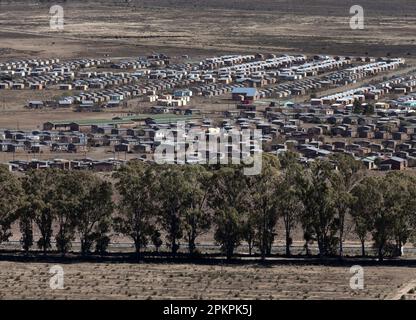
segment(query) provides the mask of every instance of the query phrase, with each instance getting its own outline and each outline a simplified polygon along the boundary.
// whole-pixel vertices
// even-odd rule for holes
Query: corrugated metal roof
[[[234,88],[232,92],[234,94],[244,94],[248,96],[255,96],[257,93],[257,89],[255,88],[246,88],[242,87],[244,88]]]

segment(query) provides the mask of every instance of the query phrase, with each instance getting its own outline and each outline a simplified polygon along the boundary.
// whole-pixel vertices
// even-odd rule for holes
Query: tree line
[[[133,160],[109,177],[102,176],[86,171],[66,171],[50,169],[30,171],[21,176],[11,173],[4,167],[0,167],[0,243],[10,240],[13,223],[19,223],[22,249],[27,253],[35,248],[46,254],[52,250],[52,242],[56,245],[55,250],[64,255],[71,250],[74,241],[79,240],[81,254],[106,253],[112,237],[118,234],[130,238],[134,244],[137,259],[141,259],[144,248],[151,243],[157,252],[164,243],[174,256],[184,244],[192,257],[198,254],[197,240],[201,235],[213,231],[215,241],[221,248],[224,255],[230,259],[241,244],[246,242],[250,256],[256,251],[263,260],[271,255],[279,220],[284,227],[285,253],[290,257],[294,230],[301,227],[306,255],[311,255],[310,245],[316,243],[321,257],[344,256],[343,246],[347,235],[353,233],[362,244],[361,255],[366,256],[366,241],[371,241],[379,259],[389,256],[399,256],[405,243],[415,242],[416,218],[416,178],[408,174],[397,172],[376,176],[367,174],[360,162],[347,155],[336,155],[328,160],[317,160],[306,166],[300,164],[293,153],[286,153],[279,157],[264,154],[261,175],[245,176],[241,166],[159,165]],[[34,229],[38,230],[38,237],[34,238]]]

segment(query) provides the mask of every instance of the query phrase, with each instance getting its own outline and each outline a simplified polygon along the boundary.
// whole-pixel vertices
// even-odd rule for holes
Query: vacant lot
[[[352,290],[349,285],[351,275],[348,267],[310,266],[272,266],[264,267],[255,265],[239,266],[220,265],[214,266],[183,264],[121,264],[87,263],[63,264],[64,274],[64,290],[51,290],[49,285],[51,264],[32,263],[0,262],[0,298],[35,299],[123,299],[198,299],[202,298],[209,299],[381,299],[401,297],[401,292],[408,292],[412,288],[411,280],[416,278],[415,269],[403,267],[364,267],[365,290]]]
[[[255,0],[224,1],[214,0],[146,0],[116,1],[69,1],[65,2],[1,1],[0,6],[0,51],[2,58],[14,58],[18,56],[61,56],[65,57],[113,55],[123,57],[156,50],[167,52],[173,55],[186,53],[195,55],[220,52],[263,51],[278,52],[283,51],[312,53],[355,54],[385,55],[389,52],[399,55],[416,52],[414,35],[416,26],[415,3],[410,0],[381,1],[363,0],[358,3],[365,9],[365,30],[351,30],[349,26],[350,8],[357,1],[347,0],[340,1],[322,0]],[[49,28],[49,7],[58,3],[64,7],[65,31],[54,31]]]

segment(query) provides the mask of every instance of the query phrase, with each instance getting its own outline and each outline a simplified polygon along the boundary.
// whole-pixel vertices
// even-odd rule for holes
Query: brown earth
[[[53,264],[33,263],[0,262],[0,298],[5,299],[388,299],[392,298],[399,299],[409,286],[410,281],[415,278],[415,269],[403,267],[364,267],[364,290],[354,290],[350,288],[350,279],[352,275],[349,267],[315,266],[274,266],[262,267],[257,265],[235,266],[226,265],[212,266],[188,264],[120,264],[90,263],[62,264],[64,272],[64,289],[50,290],[49,282],[52,275],[48,272]]]
[[[0,33],[2,58],[15,58],[19,56],[60,56],[67,57],[111,55],[124,57],[154,50],[162,50],[172,55],[185,53],[193,55],[221,52],[231,52],[264,51],[279,52],[283,51],[311,53],[356,54],[385,55],[389,52],[395,55],[405,55],[416,52],[414,35],[416,26],[414,11],[416,4],[411,0],[381,1],[364,0],[359,2],[365,11],[365,30],[351,30],[349,26],[350,15],[349,10],[357,2],[350,0],[342,1],[320,0],[309,1],[301,0],[241,0],[235,1],[205,0],[134,0],[127,2],[121,1],[79,1],[34,3],[30,1],[1,1],[0,6]],[[49,7],[58,3],[64,7],[65,27],[63,32],[52,31],[49,27]]]

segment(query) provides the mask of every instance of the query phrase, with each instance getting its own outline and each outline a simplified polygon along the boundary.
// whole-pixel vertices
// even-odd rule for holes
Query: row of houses
[[[261,131],[261,141],[264,150],[275,154],[289,150],[300,153],[302,162],[308,162],[337,153],[350,154],[363,161],[369,169],[393,170],[416,166],[416,116],[409,114],[386,117],[382,113],[371,116],[357,116],[346,111],[328,116],[316,107],[304,105],[296,105],[288,107],[270,107],[263,111],[257,111],[256,106],[244,105],[231,114],[229,110],[223,113],[225,118],[213,120],[197,114],[197,110],[188,109],[195,114],[187,116],[178,114],[134,115],[106,120],[92,120],[49,122],[44,124],[44,132],[34,132],[30,134],[22,132],[5,132],[3,137],[15,141],[27,139],[18,145],[29,145],[27,141],[32,141],[31,147],[50,140],[54,140],[55,151],[60,151],[60,145],[72,141],[77,136],[87,137],[88,148],[110,148],[115,152],[135,153],[152,155],[155,149],[169,132],[186,134],[191,130],[210,135],[220,131],[230,133],[244,129],[257,129]],[[183,132],[178,127],[179,123],[184,123]],[[311,126],[317,118],[321,124]],[[53,131],[55,139],[50,139]],[[223,157],[218,152],[217,157]],[[356,136],[350,133],[357,132]]]
[[[316,62],[301,64],[305,62],[305,56],[284,56],[263,61],[255,61],[233,65],[233,70],[220,69],[216,71],[206,71],[203,66],[197,64],[175,65],[169,68],[147,69],[138,70],[131,73],[125,72],[121,73],[105,72],[100,72],[89,70],[78,70],[75,76],[72,72],[69,77],[58,75],[55,82],[44,79],[32,85],[38,89],[52,83],[59,83],[59,89],[67,91],[73,90],[92,90],[92,92],[73,97],[69,96],[62,99],[55,104],[60,107],[67,107],[80,100],[92,101],[94,105],[111,101],[110,106],[118,106],[117,102],[106,97],[112,92],[106,92],[105,88],[117,91],[125,90],[126,85],[138,83],[142,79],[144,83],[131,89],[149,89],[145,87],[156,87],[151,96],[164,93],[156,90],[171,90],[175,88],[188,87],[193,84],[192,90],[196,95],[213,96],[228,93],[233,89],[227,85],[232,82],[236,82],[240,86],[255,86],[256,79],[245,79],[247,70],[255,72],[268,68],[277,68],[281,66],[289,66],[296,64],[302,65],[301,71],[319,64],[326,66],[325,62]],[[248,61],[253,56],[233,57],[234,63]],[[275,83],[275,78],[271,77],[265,83],[269,84]],[[25,87],[25,83],[18,83],[20,90]],[[227,78],[231,81],[222,81],[228,71]],[[150,97],[149,101],[154,102],[156,98]],[[131,97],[138,96],[131,91]],[[90,106],[82,106],[77,109],[83,109]],[[6,87],[14,84],[8,83]],[[227,56],[224,60],[231,59]],[[68,83],[63,83],[66,79]]]
[[[265,88],[258,88],[258,98],[265,98],[285,99],[294,96],[300,96],[305,95],[311,92],[315,92],[320,90],[352,84],[359,80],[390,69],[398,68],[404,64],[404,60],[396,61],[387,60],[378,63],[389,66],[385,68],[376,68],[373,63],[364,65],[359,69],[351,68],[343,69],[350,65],[350,60],[346,60],[328,59],[320,62],[324,65],[330,64],[327,70],[341,68],[341,70],[334,71],[320,76],[315,76],[324,71],[323,69],[318,72],[309,72],[298,77],[289,78],[292,81],[287,81],[282,83],[275,78],[274,84],[270,83]],[[318,99],[314,99],[310,102],[316,105],[320,105],[329,100],[335,103],[338,96],[334,95],[333,96],[325,97]],[[359,74],[358,70],[367,70]],[[304,70],[301,64],[300,69]],[[344,95],[348,96],[350,93]],[[245,85],[250,86],[250,84]]]
[[[77,132],[62,132],[40,131],[5,130],[1,130],[0,133],[0,152],[23,153],[37,153],[60,152],[69,152],[74,153],[87,151],[87,144],[88,138],[83,133]]]
[[[233,99],[244,99],[245,93],[237,97],[233,91],[242,87],[255,87],[272,86],[260,89],[247,101],[249,103],[258,98],[284,98],[294,95],[303,95],[310,91],[322,89],[323,84],[330,84],[330,80],[326,78],[321,81],[306,78],[336,69],[350,67],[350,60],[339,57],[335,58],[326,56],[316,57],[311,60],[302,55],[285,55],[261,60],[255,55],[245,56],[224,56],[198,63],[172,65],[167,68],[163,67],[149,68],[127,72],[116,73],[107,71],[99,72],[90,68],[99,67],[101,63],[109,63],[108,59],[104,61],[98,60],[79,61],[61,69],[64,73],[73,69],[77,71],[75,76],[71,73],[70,81],[63,83],[67,78],[59,74],[59,89],[67,91],[78,90],[83,92],[77,95],[64,97],[56,101],[44,101],[43,106],[64,107],[74,107],[78,111],[99,111],[103,108],[123,106],[122,101],[143,96],[148,102],[157,102],[160,95],[170,93],[179,88],[189,88],[193,94],[207,97],[223,95],[232,92]],[[382,69],[379,65],[388,66],[396,62],[388,60],[351,68],[348,74],[356,73],[360,70],[373,70],[377,72]],[[206,61],[214,62],[220,66],[227,66],[214,69],[207,68]],[[173,106],[185,105],[188,101],[181,98],[174,101]],[[29,101],[28,107],[36,108],[43,107],[37,101]],[[45,80],[33,86],[39,88],[54,81]],[[149,66],[149,60],[141,59],[142,65]],[[276,82],[293,80],[293,81],[275,86]],[[160,101],[160,105],[173,104],[169,101]],[[21,89],[25,87],[23,83],[18,83]],[[16,85],[11,83],[5,83],[5,86]],[[85,71],[82,66],[89,66]],[[57,69],[56,65],[53,70]]]
[[[367,77],[399,68],[406,62],[402,59],[353,59],[346,57],[290,55],[232,55],[208,58],[200,62],[171,64],[167,56],[157,54],[153,56],[118,62],[105,63],[106,68],[123,69],[123,72],[98,71],[99,65],[80,63],[64,71],[73,71],[74,77],[58,85],[63,90],[78,90],[82,92],[56,100],[54,106],[93,111],[105,107],[120,106],[132,98],[152,103],[150,108],[151,114],[133,114],[107,119],[51,121],[44,123],[42,132],[5,132],[0,145],[0,150],[6,152],[58,153],[69,152],[86,152],[101,148],[103,152],[133,153],[140,157],[144,155],[151,161],[155,150],[171,133],[177,140],[180,135],[188,136],[195,132],[206,137],[215,137],[220,133],[230,137],[244,129],[257,129],[261,134],[259,138],[265,152],[276,154],[290,150],[300,153],[300,160],[306,163],[338,153],[350,154],[359,159],[370,169],[393,170],[416,166],[416,118],[411,109],[413,88],[416,84],[415,74],[411,73],[404,76],[387,79],[382,82],[311,100],[309,104],[272,103],[266,108],[254,103],[259,99],[271,97],[284,100],[292,96],[300,96],[325,88],[341,87]],[[194,96],[210,97],[229,93],[236,106],[223,112],[205,114],[198,108],[184,108]],[[234,146],[240,154],[244,145],[228,143],[225,150],[214,150],[214,154],[207,154],[209,150],[202,148],[201,153],[221,160],[228,154],[236,158]],[[374,115],[358,115],[353,113],[353,104],[357,100],[364,107],[368,101],[376,101]],[[50,160],[40,163],[37,169],[60,164],[65,168],[92,168],[95,164],[80,164],[72,166],[71,162]],[[399,107],[393,110],[389,101],[379,102],[380,97],[401,94],[395,101]],[[30,101],[29,107],[38,108],[49,104],[42,101]],[[244,144],[249,154],[257,150],[255,144]],[[189,163],[198,162],[198,155],[194,154]],[[22,163],[17,170],[27,170]],[[190,145],[184,145],[182,151],[187,149]]]
[[[389,93],[396,93],[394,94],[412,92],[416,86],[416,75],[414,72],[402,77],[398,77],[394,76],[390,79],[379,83],[375,85],[370,85],[354,89],[347,90],[334,94],[310,100],[315,105],[351,104],[356,100],[362,101],[369,100],[377,100]]]
[[[88,158],[82,158],[84,159],[72,160],[62,159],[40,160],[36,159],[28,160],[15,160],[11,161],[6,164],[10,171],[17,171],[40,170],[50,168],[54,169],[67,170],[90,170],[96,172],[110,172],[114,171],[118,169],[127,162],[124,160],[116,159],[112,158],[100,160],[95,160]]]
[[[13,62],[7,62],[0,66],[0,89],[24,89],[41,90],[49,86],[50,86],[71,81],[75,78],[77,71],[86,68],[97,67],[109,63],[109,59],[84,59],[72,60],[64,62],[60,62],[59,59],[41,60],[33,59],[31,60],[21,60]]]

